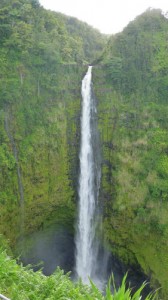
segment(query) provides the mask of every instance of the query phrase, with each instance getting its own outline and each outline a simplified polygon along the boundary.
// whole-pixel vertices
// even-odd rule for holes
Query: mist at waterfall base
[[[75,238],[68,228],[63,226],[53,225],[48,228],[41,230],[21,239],[18,243],[16,249],[16,253],[20,256],[20,260],[24,265],[31,264],[34,270],[41,269],[46,276],[52,274],[58,266],[66,272],[71,271],[71,278],[75,280],[80,277],[85,284],[89,283],[89,276],[96,285],[103,290],[111,273],[115,274],[114,275],[116,287],[120,285],[124,274],[128,271],[128,267],[123,264],[114,256],[104,249],[101,234],[101,213],[98,199],[99,197],[101,157],[96,117],[97,113],[96,108],[96,100],[93,94],[92,88],[91,75],[92,69],[90,66],[88,71],[82,82],[82,97],[83,101],[81,119],[81,138],[80,161],[79,192],[79,212],[76,227],[76,234]],[[129,267],[128,280],[132,286],[137,288],[147,279],[141,271]],[[146,288],[146,292],[150,291]]]
[[[44,275],[52,275],[58,266],[66,272],[64,273],[71,272],[70,275],[73,281],[75,277],[75,248],[74,237],[72,233],[67,230],[69,229],[62,227],[58,227],[56,223],[56,225],[52,225],[48,228],[35,232],[25,237],[19,241],[15,250],[16,256],[19,257],[19,261],[23,263],[24,266],[31,264],[34,271],[41,269]],[[141,271],[124,265],[121,261],[111,254],[107,256],[109,261],[105,261],[104,251],[103,247],[99,251],[98,263],[98,267],[97,271],[102,273],[102,268],[105,262],[106,263],[107,269],[103,275],[104,279],[106,274],[108,277],[113,273],[114,275],[116,287],[119,287],[126,272],[128,271],[128,282],[130,282],[132,287],[138,288],[145,280],[149,281]],[[150,291],[149,289],[147,285],[144,295],[145,297]]]

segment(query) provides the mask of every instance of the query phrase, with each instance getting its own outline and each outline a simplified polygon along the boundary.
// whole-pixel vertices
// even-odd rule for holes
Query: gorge
[[[81,234],[74,224],[80,224],[78,217],[78,191],[81,195],[82,185],[79,189],[80,159],[79,159],[81,135],[80,119],[82,110],[81,99],[81,82],[87,72],[88,65],[92,64],[92,86],[91,125],[98,130],[91,130],[91,143],[94,151],[90,153],[94,160],[94,165],[89,164],[99,176],[89,179],[95,183],[91,190],[99,204],[97,213],[98,221],[92,223],[92,217],[86,221],[87,225],[101,223],[101,228],[92,231],[93,235],[88,245],[96,244],[100,235],[100,245],[108,249],[110,256],[108,263],[109,273],[116,264],[121,278],[128,269],[145,274],[153,290],[159,288],[159,299],[167,299],[168,291],[167,279],[168,271],[167,239],[168,235],[168,149],[168,106],[167,102],[168,84],[167,36],[168,28],[167,18],[158,10],[148,10],[134,20],[119,34],[108,37],[76,19],[46,10],[35,0],[1,1],[0,8],[1,33],[0,48],[0,221],[0,247],[15,257],[14,250],[22,244],[27,252],[32,251],[33,264],[40,260],[35,260],[36,250],[46,252],[48,257],[52,257],[51,248],[59,259],[54,242],[60,245],[59,252],[66,252],[64,262],[57,263],[67,271],[74,270],[82,277],[79,265],[75,264],[75,238],[77,245],[77,257],[80,253]],[[12,280],[12,271],[8,273],[5,266],[5,272],[0,268],[0,287],[5,295],[15,299]],[[57,264],[50,261],[54,268],[44,271],[48,275],[54,272]],[[24,288],[20,289],[18,299],[25,300]],[[8,265],[8,260],[2,255],[2,265]],[[52,280],[52,275],[45,279],[40,278],[40,282]],[[89,276],[94,273],[87,264]],[[94,260],[98,254],[93,249]],[[97,186],[98,195],[96,195],[95,186]],[[27,294],[32,292],[27,288]],[[95,170],[95,163],[99,167]],[[93,211],[89,207],[89,214]]]
[[[97,116],[96,99],[93,92],[92,73],[92,68],[90,65],[87,72],[82,81],[81,92],[82,97],[81,114],[81,130],[80,153],[79,157],[80,161],[79,168],[80,169],[78,183],[78,205],[76,231],[75,239],[72,234],[62,226],[52,225],[45,229],[35,232],[29,236],[25,237],[21,236],[16,248],[16,255],[21,255],[20,260],[26,265],[31,264],[36,272],[41,267],[45,275],[51,275],[57,267],[61,266],[66,272],[73,271],[71,275],[73,280],[81,279],[84,284],[90,284],[90,279],[98,286],[100,290],[104,290],[109,277],[113,272],[116,286],[120,285],[125,271],[126,273],[129,267],[125,265],[114,256],[112,256],[103,243],[102,228],[102,215],[103,211],[100,208],[99,197],[99,193],[101,178],[101,154],[100,143],[97,125]],[[131,269],[130,265],[128,278],[130,286],[136,289],[148,278],[139,270]],[[151,290],[146,287],[143,292],[144,298]]]

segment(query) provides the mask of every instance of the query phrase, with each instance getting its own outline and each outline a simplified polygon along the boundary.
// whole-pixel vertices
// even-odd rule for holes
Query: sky
[[[168,0],[39,0],[40,3],[44,8],[52,10],[63,13],[67,15],[75,17],[82,21],[84,21],[95,28],[99,29],[103,33],[109,34],[113,34],[121,31],[130,21],[134,20],[136,16],[142,13],[150,7],[153,8],[159,8],[166,12],[168,11]]]

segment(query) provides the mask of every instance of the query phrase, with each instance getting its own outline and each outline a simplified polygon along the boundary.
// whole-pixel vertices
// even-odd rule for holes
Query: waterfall
[[[100,171],[98,154],[99,152],[97,138],[95,117],[96,113],[95,100],[92,94],[92,84],[91,80],[92,76],[92,67],[89,66],[88,70],[84,78],[83,78],[81,91],[82,95],[82,100],[81,133],[80,158],[80,165],[79,188],[78,194],[79,194],[78,220],[77,224],[76,245],[76,270],[77,276],[81,278],[84,284],[89,282],[88,276],[93,279],[95,275],[95,269],[98,252],[98,245],[95,238],[95,233],[98,220],[98,194],[100,178]]]

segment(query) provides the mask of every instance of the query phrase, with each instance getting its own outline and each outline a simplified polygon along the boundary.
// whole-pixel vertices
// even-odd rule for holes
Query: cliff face
[[[81,81],[86,70],[87,61],[95,59],[94,48],[98,56],[104,44],[104,37],[97,31],[93,29],[86,24],[69,17],[43,9],[36,0],[10,1],[1,1],[0,8],[1,33],[0,50],[0,62],[1,66],[0,75],[0,133],[0,232],[6,236],[13,244],[19,236],[43,227],[53,222],[65,224],[73,230],[73,224],[76,206],[75,198],[78,170],[78,148],[79,144],[80,104],[81,97],[80,92]],[[93,42],[89,46],[89,55],[85,49],[91,35]]]
[[[2,139],[1,152],[1,233],[4,233],[9,239],[13,241],[21,234],[33,231],[41,228],[52,221],[59,222],[73,226],[73,221],[75,210],[75,185],[77,174],[79,135],[78,128],[80,116],[80,85],[83,69],[75,66],[70,67],[62,66],[57,72],[54,79],[57,83],[60,81],[61,86],[55,95],[50,91],[46,91],[41,84],[40,91],[40,96],[37,95],[36,86],[36,77],[32,83],[32,76],[30,87],[25,91],[26,87],[24,85],[29,84],[28,78],[21,88],[20,99],[15,103],[7,103],[1,111],[2,118],[1,121],[1,139]],[[21,96],[25,93],[31,93],[31,96]]]
[[[167,125],[168,111],[167,95],[168,87],[168,80],[166,52],[167,31],[168,25],[167,19],[162,16],[159,10],[148,11],[131,23],[122,33],[112,37],[99,62],[99,66],[94,68],[93,76],[95,93],[98,101],[98,116],[103,156],[101,198],[104,208],[104,229],[107,240],[110,244],[113,252],[117,253],[126,263],[139,264],[146,274],[148,274],[154,287],[161,286],[162,297],[166,297],[168,293],[167,286],[167,279],[168,271],[167,264],[168,256],[167,252],[168,224],[168,201],[167,169],[168,129]]]

